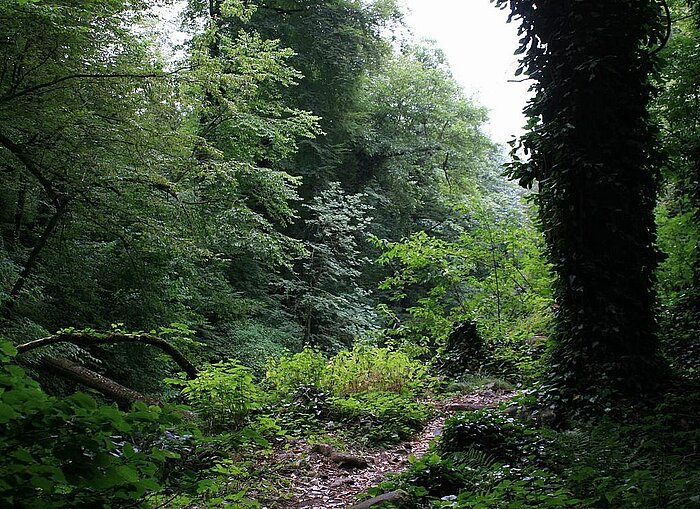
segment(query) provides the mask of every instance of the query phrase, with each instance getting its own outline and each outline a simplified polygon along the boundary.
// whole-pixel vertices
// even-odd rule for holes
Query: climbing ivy
[[[654,91],[647,76],[656,68],[656,51],[666,37],[664,11],[656,0],[617,1],[593,0],[585,2],[574,0],[492,0],[500,9],[510,8],[510,19],[519,19],[521,65],[516,72],[531,78],[534,95],[524,110],[528,117],[527,132],[515,146],[508,173],[526,187],[538,186],[539,219],[548,244],[548,256],[558,276],[554,291],[559,305],[556,329],[556,345],[551,364],[554,405],[570,410],[582,406],[604,408],[599,404],[613,394],[634,393],[651,389],[658,369],[652,279],[657,260],[653,214],[657,185],[658,154],[655,148],[655,131],[648,120],[647,105]]]

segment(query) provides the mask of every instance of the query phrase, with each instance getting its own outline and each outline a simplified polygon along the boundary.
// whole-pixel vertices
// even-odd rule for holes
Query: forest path
[[[438,403],[432,403],[438,413],[413,439],[399,443],[389,448],[357,449],[348,451],[353,455],[368,462],[367,468],[342,468],[326,455],[314,451],[313,447],[304,441],[297,442],[292,448],[276,453],[271,460],[280,464],[295,465],[285,473],[290,484],[288,492],[284,498],[266,507],[277,509],[324,509],[347,508],[357,503],[356,496],[386,479],[387,475],[399,473],[407,469],[409,456],[421,457],[427,452],[431,441],[440,434],[446,418],[456,411],[472,411],[496,405],[513,397],[516,392],[490,388],[483,388],[471,393],[453,397]]]

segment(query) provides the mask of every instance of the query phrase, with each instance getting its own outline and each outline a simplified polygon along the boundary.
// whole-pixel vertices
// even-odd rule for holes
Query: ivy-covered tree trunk
[[[522,69],[534,82],[535,95],[526,108],[529,131],[523,138],[520,147],[528,157],[516,158],[510,173],[528,187],[537,180],[540,220],[547,239],[548,253],[557,273],[556,294],[558,305],[555,336],[556,346],[551,359],[552,397],[563,410],[572,410],[582,405],[596,407],[614,394],[641,394],[653,387],[659,367],[652,284],[657,258],[653,212],[656,194],[657,159],[654,134],[648,120],[647,105],[653,90],[647,78],[654,65],[654,52],[664,37],[663,9],[656,0],[494,0],[497,6],[511,8],[512,18],[521,18]]]

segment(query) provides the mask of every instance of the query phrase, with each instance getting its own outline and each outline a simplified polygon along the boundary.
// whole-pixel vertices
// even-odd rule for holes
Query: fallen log
[[[16,347],[19,354],[41,347],[63,342],[70,343],[81,346],[121,343],[139,343],[148,344],[159,349],[170,356],[186,374],[189,379],[193,379],[197,376],[198,370],[176,347],[158,336],[147,334],[109,333],[103,334],[79,332],[63,332],[21,344]]]
[[[317,444],[313,446],[312,451],[327,457],[332,461],[345,468],[368,468],[368,463],[365,459],[355,455],[337,452],[330,446],[326,444]]]
[[[142,401],[149,405],[154,405],[163,406],[163,402],[122,385],[109,378],[70,361],[64,358],[44,357],[42,361],[43,366],[49,370],[83,385],[98,391],[116,402],[120,408],[127,410],[134,401]]]

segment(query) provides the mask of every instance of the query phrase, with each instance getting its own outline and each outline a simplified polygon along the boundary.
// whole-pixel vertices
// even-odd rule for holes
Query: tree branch
[[[670,9],[666,0],[661,0],[662,5],[664,9],[666,18],[666,32],[663,39],[658,47],[653,50],[650,54],[655,55],[661,51],[667,44],[671,36],[672,32],[672,17]]]
[[[77,79],[108,79],[131,78],[137,79],[158,78],[163,78],[173,75],[186,68],[179,68],[169,72],[145,73],[125,73],[103,74],[93,74],[79,73],[68,75],[43,83],[41,83],[14,93],[8,94],[0,98],[0,102],[7,102],[16,98],[28,95],[43,89],[52,87],[66,81]]]
[[[11,311],[15,304],[19,295],[36,265],[40,254],[58,225],[59,221],[67,209],[67,201],[61,203],[51,217],[40,237],[32,249],[18,277],[9,294],[9,298],[3,307],[2,313],[6,315]]]
[[[294,9],[286,9],[278,7],[275,7],[267,5],[259,5],[258,8],[261,9],[266,9],[281,14],[292,14],[306,12],[309,10],[307,9],[300,8]]]
[[[55,188],[53,183],[49,180],[32,160],[21,146],[9,139],[0,131],[0,145],[4,146],[15,158],[21,162],[30,174],[36,178],[39,183],[44,189],[56,208],[58,209],[60,204],[60,194]]]
[[[185,372],[190,380],[195,378],[198,372],[197,368],[173,345],[158,336],[147,334],[109,333],[105,334],[76,332],[63,332],[28,342],[17,346],[18,353],[23,353],[41,347],[63,342],[67,342],[81,346],[85,346],[116,343],[132,343],[132,342],[148,344],[157,348],[169,355]]]

